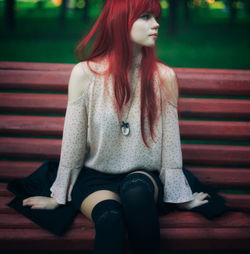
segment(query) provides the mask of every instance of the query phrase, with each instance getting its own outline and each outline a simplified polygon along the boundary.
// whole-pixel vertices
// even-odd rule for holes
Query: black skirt
[[[121,184],[125,176],[129,173],[140,170],[149,173],[157,183],[159,191],[157,203],[157,208],[160,216],[176,209],[179,210],[174,203],[163,203],[163,194],[164,188],[159,178],[159,173],[157,170],[153,171],[138,168],[138,169],[126,173],[118,174],[111,174],[103,173],[87,167],[83,167],[72,189],[72,201],[60,206],[53,210],[39,209],[31,209],[30,206],[23,206],[22,203],[24,199],[33,196],[45,196],[50,197],[51,192],[50,188],[55,181],[59,164],[59,160],[50,160],[45,162],[36,170],[32,174],[25,178],[12,180],[7,184],[7,189],[15,194],[15,196],[7,205],[28,218],[46,230],[58,236],[64,235],[70,227],[78,212],[82,202],[88,195],[98,190],[109,190],[119,194]],[[203,184],[189,171],[183,167],[183,171],[188,181],[193,193],[202,191],[210,194],[211,197],[208,203],[190,210],[200,213],[209,219],[220,215],[228,209],[225,205],[225,199],[218,194],[218,189]]]
[[[17,196],[9,203],[7,205],[28,218],[43,228],[58,236],[63,235],[69,228],[77,214],[78,213],[82,202],[88,195],[98,190],[109,190],[119,194],[122,181],[127,174],[139,170],[149,173],[157,183],[159,192],[158,193],[157,207],[159,214],[164,214],[168,212],[163,200],[163,186],[159,178],[159,171],[151,171],[144,169],[137,169],[127,173],[117,174],[111,174],[103,173],[87,167],[83,167],[72,189],[72,201],[60,206],[53,210],[37,209],[31,209],[30,206],[23,206],[22,201],[27,198],[33,196],[45,196],[50,197],[51,192],[50,188],[55,181],[59,164],[59,160],[50,160],[45,162],[36,170],[32,174],[25,178],[19,179],[15,179],[9,182],[7,186],[8,190],[14,193]]]

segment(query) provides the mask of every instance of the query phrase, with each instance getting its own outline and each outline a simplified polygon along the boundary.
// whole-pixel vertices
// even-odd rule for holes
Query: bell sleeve
[[[182,167],[183,167],[182,154],[180,136],[179,125],[178,120],[177,101],[174,103],[168,100],[167,100],[162,110],[162,149],[161,164],[161,168],[159,176],[162,183],[164,187],[164,194],[163,201],[173,203],[182,203],[194,200],[193,194],[188,182],[183,172]],[[169,80],[171,87],[177,92],[175,93],[178,97],[178,89],[176,77],[174,71],[171,69]]]
[[[86,148],[87,132],[87,118],[86,101],[88,96],[85,92],[83,95],[74,101],[68,101],[65,116],[61,150],[60,159],[56,178],[53,184],[50,189],[52,197],[60,204],[66,204],[67,201],[71,201],[71,194],[73,187],[80,172],[83,166]]]

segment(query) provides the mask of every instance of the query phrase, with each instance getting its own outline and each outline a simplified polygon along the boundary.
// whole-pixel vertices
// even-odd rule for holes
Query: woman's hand
[[[53,197],[37,196],[32,196],[34,197],[30,197],[23,200],[23,206],[31,206],[31,209],[43,209],[52,210],[58,207],[59,205]]]
[[[195,199],[187,202],[178,204],[178,207],[189,210],[195,207],[200,206],[209,202],[209,201],[204,199],[207,197],[209,197],[211,196],[207,193],[200,192],[200,193],[195,192],[194,194],[193,192],[193,195]]]

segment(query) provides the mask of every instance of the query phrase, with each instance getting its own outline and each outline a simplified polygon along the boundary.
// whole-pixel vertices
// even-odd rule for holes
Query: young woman
[[[60,160],[56,177],[50,189],[51,196],[32,196],[23,200],[23,206],[28,206],[32,209],[52,210],[65,205],[70,202],[88,218],[94,222],[96,233],[94,247],[94,254],[117,254],[124,253],[124,240],[127,231],[132,250],[136,253],[160,253],[160,231],[158,213],[164,204],[173,203],[182,208],[187,210],[207,203],[208,193],[199,192],[193,193],[183,172],[182,157],[177,109],[178,95],[178,88],[176,75],[172,68],[158,60],[155,54],[155,47],[159,29],[158,19],[161,13],[161,7],[158,0],[107,0],[103,10],[89,34],[82,40],[77,49],[77,54],[80,58],[80,62],[74,66],[70,77],[68,89],[68,101],[64,126]],[[92,38],[96,38],[89,54],[85,58],[85,49]]]

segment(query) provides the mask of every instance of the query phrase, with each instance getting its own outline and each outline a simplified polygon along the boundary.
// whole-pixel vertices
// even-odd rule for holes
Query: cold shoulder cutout
[[[179,90],[176,73],[175,72],[172,68],[164,64],[160,63],[158,63],[159,73],[162,79],[163,84],[164,92],[166,95],[166,97],[167,101],[175,107],[177,108],[179,96]]]
[[[75,101],[76,101],[83,96],[88,92],[89,84],[92,78],[93,78],[93,74],[89,69],[86,62],[80,62],[74,66],[71,72],[68,88],[68,102],[71,103]]]

